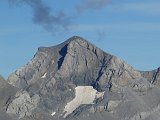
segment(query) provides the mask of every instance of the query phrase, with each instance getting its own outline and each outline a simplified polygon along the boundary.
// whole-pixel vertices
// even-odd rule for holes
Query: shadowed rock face
[[[8,83],[19,90],[13,94],[11,99],[5,104],[7,113],[11,116],[14,115],[22,119],[32,120],[37,119],[42,120],[46,119],[47,120],[69,119],[70,120],[74,119],[87,120],[102,120],[106,119],[113,120],[158,120],[155,116],[159,116],[159,107],[158,107],[160,100],[160,90],[151,83],[155,83],[155,81],[159,79],[159,70],[151,72],[139,72],[122,60],[110,54],[103,51],[87,41],[80,37],[74,36],[63,43],[56,46],[48,47],[40,47],[32,60],[9,76]],[[151,76],[155,76],[153,81],[149,81]],[[101,94],[103,93],[103,97],[97,97]],[[84,99],[83,96],[87,96]],[[77,89],[82,88],[84,89]]]

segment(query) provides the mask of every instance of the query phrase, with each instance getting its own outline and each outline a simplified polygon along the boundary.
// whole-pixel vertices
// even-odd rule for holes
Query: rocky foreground
[[[25,120],[72,120],[160,120],[160,69],[145,72],[136,70],[131,66],[122,60],[110,54],[103,51],[87,41],[80,37],[74,36],[63,43],[56,46],[48,47],[40,47],[32,60],[28,62],[25,66],[19,69],[9,76],[8,80],[4,81],[2,77],[0,77],[0,120],[18,120],[16,119]]]

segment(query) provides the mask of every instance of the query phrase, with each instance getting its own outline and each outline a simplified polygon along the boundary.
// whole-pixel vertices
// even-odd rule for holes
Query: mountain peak
[[[62,43],[63,44],[74,44],[75,42],[80,44],[78,45],[91,45],[95,47],[97,46],[95,46],[91,43],[85,39],[79,36],[73,36],[69,38],[69,39]]]
[[[19,69],[14,73],[9,76],[9,83],[14,86],[22,90],[22,91],[18,93],[13,101],[8,105],[7,112],[12,114],[16,114],[20,117],[24,117],[28,115],[32,114],[32,111],[40,110],[46,114],[50,114],[51,116],[55,116],[67,117],[75,113],[72,111],[78,110],[79,106],[86,103],[86,97],[82,98],[83,90],[90,93],[91,91],[94,94],[93,99],[87,98],[91,101],[87,104],[93,103],[98,97],[100,95],[106,91],[118,92],[121,92],[121,88],[131,83],[136,79],[142,78],[141,74],[129,65],[123,61],[112,55],[105,52],[86,40],[81,37],[77,36],[73,36],[64,42],[56,46],[48,47],[41,47],[32,60],[28,62],[25,66]],[[67,106],[72,99],[73,109]],[[65,108],[67,108],[67,114],[64,115]],[[23,103],[23,101],[29,101],[29,103]],[[18,106],[16,103],[22,101]],[[75,90],[79,88],[83,88],[77,91]],[[87,92],[84,96],[88,96]],[[75,95],[78,96],[74,99]],[[27,109],[22,109],[24,107]]]
[[[68,120],[76,118],[80,120],[88,119],[89,120],[103,119],[122,120],[127,118],[132,120],[139,119],[145,119],[147,116],[156,115],[160,109],[159,106],[159,99],[160,93],[158,88],[151,84],[160,84],[160,71],[156,70],[152,72],[142,73],[136,70],[124,61],[112,55],[105,52],[81,37],[77,36],[73,36],[64,42],[56,46],[48,47],[40,47],[38,51],[30,62],[23,67],[17,70],[9,76],[8,82],[13,86],[15,86],[17,91],[7,97],[4,102],[3,107],[8,115],[15,115],[23,120],[26,118],[30,120],[36,119],[40,120],[44,119],[49,120]],[[0,95],[2,95],[5,90],[1,88],[6,88],[0,85],[0,90],[1,90]],[[7,85],[7,95],[10,93],[9,89],[11,85]],[[152,81],[147,81],[146,78],[148,78]],[[154,120],[158,119],[151,119]]]
[[[117,76],[113,75],[119,79],[123,79],[119,76],[123,76],[120,73],[120,72],[129,79],[134,79],[132,78],[140,77],[140,73],[132,68],[132,67],[123,61],[112,55],[101,50],[91,43],[81,37],[77,36],[73,36],[64,42],[56,46],[50,47],[40,47],[38,51],[34,57],[27,65],[20,69],[19,69],[13,74],[9,77],[9,82],[13,85],[20,88],[24,88],[29,85],[34,84],[41,76],[45,74],[46,71],[54,73],[52,77],[56,74],[64,79],[64,77],[66,77],[65,79],[69,77],[70,81],[74,82],[75,85],[92,85],[95,89],[100,90],[101,90],[102,86],[105,86],[106,82],[110,82],[106,80],[105,84],[101,81],[103,81],[101,77],[107,73],[105,72],[110,72],[116,70],[117,73],[113,73],[118,75]],[[117,84],[126,84],[123,80],[119,80]],[[96,73],[95,77],[91,74]],[[108,73],[106,74],[108,74],[112,76],[112,74]],[[50,68],[50,71],[48,71],[48,68]],[[100,84],[101,88],[97,86],[99,86]],[[127,70],[128,72],[125,71]],[[72,79],[74,78],[75,80]]]
[[[84,41],[88,41],[83,38],[79,36],[73,36],[71,37],[67,40],[72,41],[77,41],[75,40]]]
[[[38,51],[45,52],[49,50],[52,50],[56,48],[56,49],[60,48],[59,49],[66,45],[73,44],[75,42],[77,42],[81,44],[82,43],[92,44],[90,43],[86,40],[83,38],[79,36],[73,36],[71,37],[65,41],[59,44],[59,45],[48,47],[43,47],[43,46],[38,48]],[[72,47],[74,47],[73,45]]]

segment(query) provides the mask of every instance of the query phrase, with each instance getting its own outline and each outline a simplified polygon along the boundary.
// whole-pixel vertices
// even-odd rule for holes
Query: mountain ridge
[[[152,76],[156,76],[154,80],[159,82],[159,69],[152,72],[141,72],[136,70],[126,62],[120,59],[115,56],[105,52],[86,40],[78,36],[73,36],[64,42],[56,46],[46,47],[39,47],[37,52],[31,60],[27,64],[10,75],[7,82],[17,91],[9,96],[12,98],[6,104],[6,113],[10,116],[14,115],[17,118],[24,120],[37,120],[35,119],[44,120],[42,119],[51,120],[58,120],[65,119],[72,120],[81,119],[94,120],[98,119],[102,120],[106,118],[110,120],[159,120],[153,115],[160,116],[157,112],[160,110],[158,106],[159,102],[160,91],[157,84],[152,83],[151,80]]]
[[[63,43],[58,45],[58,46],[56,46],[44,48],[44,46],[42,49],[42,47],[38,49],[38,51],[39,53],[36,54],[42,53],[46,53],[46,54],[51,50],[52,52],[52,49],[56,49],[57,51],[56,50],[57,53],[55,54],[60,54],[58,62],[57,60],[53,60],[57,62],[55,63],[58,63],[58,69],[57,69],[58,71],[63,63],[63,61],[66,56],[66,53],[70,58],[68,59],[73,59],[70,57],[73,57],[74,52],[71,48],[76,49],[75,46],[80,48],[81,49],[83,50],[81,51],[89,51],[93,53],[94,57],[96,57],[99,61],[102,67],[103,66],[107,66],[104,64],[108,64],[106,63],[102,63],[105,62],[107,60],[108,63],[110,60],[111,59],[114,65],[115,63],[113,62],[117,62],[117,64],[121,63],[123,67],[123,64],[126,64],[126,68],[127,67],[133,71],[135,72],[131,66],[120,59],[110,54],[103,52],[101,52],[102,50],[96,47],[92,44],[80,37],[75,36],[73,37],[72,37]],[[83,60],[83,59],[81,60],[86,62],[85,64],[87,67],[87,60]],[[99,58],[102,58],[103,56],[103,59],[99,60]],[[57,55],[56,59],[58,57]],[[45,72],[41,73],[44,74],[44,73]],[[140,74],[138,75],[139,77],[140,75]],[[69,46],[68,48],[66,47]],[[58,51],[57,48],[57,47],[58,47]],[[60,50],[59,48],[60,46]],[[80,54],[82,54],[81,52]],[[100,72],[102,71],[98,71]],[[138,74],[138,72],[136,73]],[[98,73],[100,74],[102,73]],[[135,76],[137,76],[136,74]],[[24,84],[23,82],[22,84]]]

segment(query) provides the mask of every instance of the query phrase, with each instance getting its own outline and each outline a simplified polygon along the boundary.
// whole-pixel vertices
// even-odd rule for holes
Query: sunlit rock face
[[[141,72],[142,76],[146,78],[147,78],[148,81],[153,84],[159,87],[160,87],[160,66],[159,68],[152,71],[144,71],[146,72],[142,71]]]
[[[9,104],[7,108],[7,113],[11,114],[15,114],[19,116],[19,118],[23,118],[25,116],[30,116],[35,108],[36,108],[38,103],[40,99],[38,95],[35,95],[31,97],[30,96],[26,91],[22,91],[24,92],[17,92],[15,96],[15,99],[10,103]]]
[[[19,89],[18,89],[14,87],[9,84],[8,83],[5,79],[4,81],[4,79],[0,74],[0,120],[14,120],[19,119],[13,116],[8,115],[6,112],[7,105],[10,101],[12,99],[12,95],[13,97]]]
[[[77,36],[75,36],[56,46],[46,47],[40,47],[31,61],[30,61],[24,66],[17,70],[9,76],[7,85],[1,90],[0,95],[6,90],[8,95],[3,101],[3,111],[5,111],[6,115],[11,116],[11,120],[15,117],[15,120],[19,118],[22,120],[60,120],[64,119],[73,120],[106,120],[104,119],[113,120],[144,120],[159,120],[154,116],[159,116],[159,107],[157,108],[160,102],[160,89],[157,87],[159,79],[159,69],[149,72],[144,72],[138,71],[124,61],[111,54],[105,52],[98,48],[94,45],[82,38]],[[9,91],[11,87],[14,92]]]

